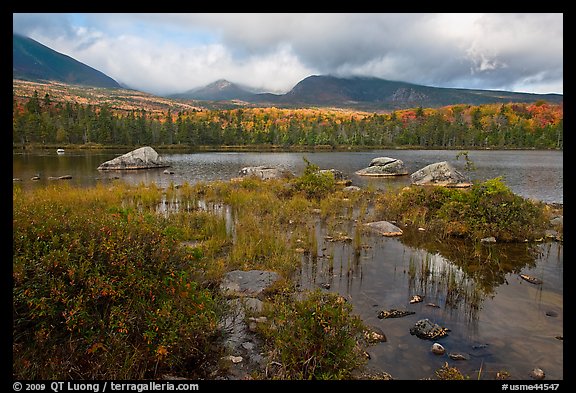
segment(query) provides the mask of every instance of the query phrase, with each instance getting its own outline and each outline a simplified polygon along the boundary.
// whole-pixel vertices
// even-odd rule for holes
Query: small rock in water
[[[448,356],[453,360],[469,360],[467,359],[469,358],[464,355],[457,353],[452,353]]]
[[[382,310],[378,315],[378,319],[397,318],[404,317],[404,316],[416,314],[412,311],[402,310],[392,309],[390,310]]]
[[[410,303],[411,304],[418,303],[423,301],[423,296],[419,295],[415,295],[411,298]]]
[[[545,378],[545,374],[543,370],[539,368],[536,368],[531,371],[530,375],[533,379],[537,379],[540,380]]]
[[[520,274],[520,277],[525,280],[533,284],[537,285],[542,284],[542,280],[539,279],[535,277],[524,274]]]
[[[428,319],[422,319],[417,322],[410,330],[410,334],[415,335],[422,339],[427,339],[432,340],[446,336],[450,330],[432,322]]]
[[[438,343],[434,343],[431,348],[431,352],[438,355],[442,355],[446,352],[444,347],[440,344]]]
[[[380,329],[376,328],[370,328],[372,329],[364,331],[364,336],[366,340],[370,343],[375,343],[384,342],[388,341],[385,335]]]

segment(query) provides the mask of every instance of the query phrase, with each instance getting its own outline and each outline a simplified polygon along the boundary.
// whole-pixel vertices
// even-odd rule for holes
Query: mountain
[[[399,109],[411,107],[438,107],[457,104],[465,104],[478,105],[490,103],[509,102],[532,102],[540,100],[555,102],[563,102],[563,95],[555,94],[537,94],[490,90],[481,90],[431,87],[404,82],[386,80],[373,77],[362,77],[340,78],[332,76],[310,76],[301,81],[280,100],[296,104],[314,104],[324,106],[343,106],[375,108]]]
[[[371,111],[378,110],[393,110],[417,107],[428,107],[432,108],[458,104],[478,105],[491,103],[548,101],[557,103],[563,101],[563,94],[538,94],[491,90],[481,90],[432,87],[397,81],[393,81],[372,77],[356,77],[342,78],[326,75],[312,75],[299,82],[287,94],[252,93],[246,88],[241,88],[229,82],[221,80],[202,88],[193,89],[186,93],[170,96],[174,98],[205,100],[241,100],[248,103],[266,106],[273,105],[281,107],[298,107],[305,106],[346,108]]]
[[[55,81],[73,84],[109,88],[121,88],[120,84],[113,79],[101,72],[68,56],[51,49],[30,38],[22,36],[17,34],[13,34],[13,78],[32,81]]]
[[[223,79],[221,79],[203,87],[192,89],[183,93],[171,95],[167,98],[201,100],[216,101],[245,100],[249,101],[254,100],[255,93],[253,93],[246,88],[241,87],[238,85]]]

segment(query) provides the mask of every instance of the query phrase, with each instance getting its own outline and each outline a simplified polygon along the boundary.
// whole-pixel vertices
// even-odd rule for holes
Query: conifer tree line
[[[30,99],[13,99],[13,145],[42,144],[80,145],[93,144],[116,146],[179,146],[193,148],[197,146],[232,146],[255,145],[298,146],[420,147],[425,148],[516,148],[563,149],[563,105],[545,102],[472,105],[455,105],[439,108],[417,108],[393,111],[383,114],[317,109],[242,108],[222,110],[178,111],[119,110],[106,104],[98,105],[80,104],[76,102],[53,102],[48,94],[41,98],[36,91]]]

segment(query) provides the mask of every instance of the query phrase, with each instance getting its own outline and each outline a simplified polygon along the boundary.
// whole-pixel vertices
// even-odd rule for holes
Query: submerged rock
[[[406,169],[402,160],[392,158],[388,157],[377,157],[372,160],[367,168],[362,169],[355,172],[357,175],[364,176],[372,176],[376,177],[381,176],[399,176],[408,175],[408,171]]]
[[[449,355],[450,359],[455,360],[468,360],[468,357],[465,355],[458,353],[450,353]]]
[[[134,150],[123,155],[103,163],[96,169],[101,170],[125,170],[146,169],[170,167],[170,165],[166,164],[154,149],[148,146],[146,146]]]
[[[520,277],[525,280],[533,284],[538,285],[542,284],[543,283],[542,280],[532,276],[524,274],[520,274]]]
[[[446,161],[441,161],[443,162],[433,163],[411,174],[411,180],[414,185],[432,185],[449,187],[464,188],[469,187],[473,184],[469,180]]]
[[[534,379],[541,380],[545,378],[545,373],[542,369],[538,368],[534,368],[530,373],[530,376]]]
[[[378,315],[379,319],[398,318],[406,316],[415,314],[415,312],[411,311],[403,310],[392,309],[388,310],[382,310]]]
[[[367,227],[374,231],[379,233],[384,236],[399,236],[403,234],[403,231],[398,227],[391,223],[387,221],[378,221],[376,222],[372,222],[364,224]]]

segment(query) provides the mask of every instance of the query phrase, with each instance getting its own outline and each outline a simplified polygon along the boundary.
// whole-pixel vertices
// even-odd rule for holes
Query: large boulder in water
[[[399,236],[403,234],[403,232],[400,228],[393,224],[387,221],[380,221],[376,222],[372,222],[364,224],[367,227],[373,231],[385,236],[391,237],[392,236]]]
[[[356,174],[362,176],[372,176],[376,177],[383,176],[399,176],[408,175],[407,171],[402,160],[392,158],[388,157],[375,157],[370,163],[368,167],[360,170],[356,171]]]
[[[242,168],[239,172],[240,177],[255,177],[259,178],[263,180],[283,178],[290,178],[293,174],[289,171],[267,166],[250,166]]]
[[[469,187],[473,184],[469,180],[446,161],[433,163],[411,174],[411,182],[416,185],[432,185],[449,187],[464,188]]]
[[[101,164],[97,169],[100,170],[123,170],[142,169],[161,168],[171,166],[166,164],[154,149],[148,146],[145,146],[132,151]]]

